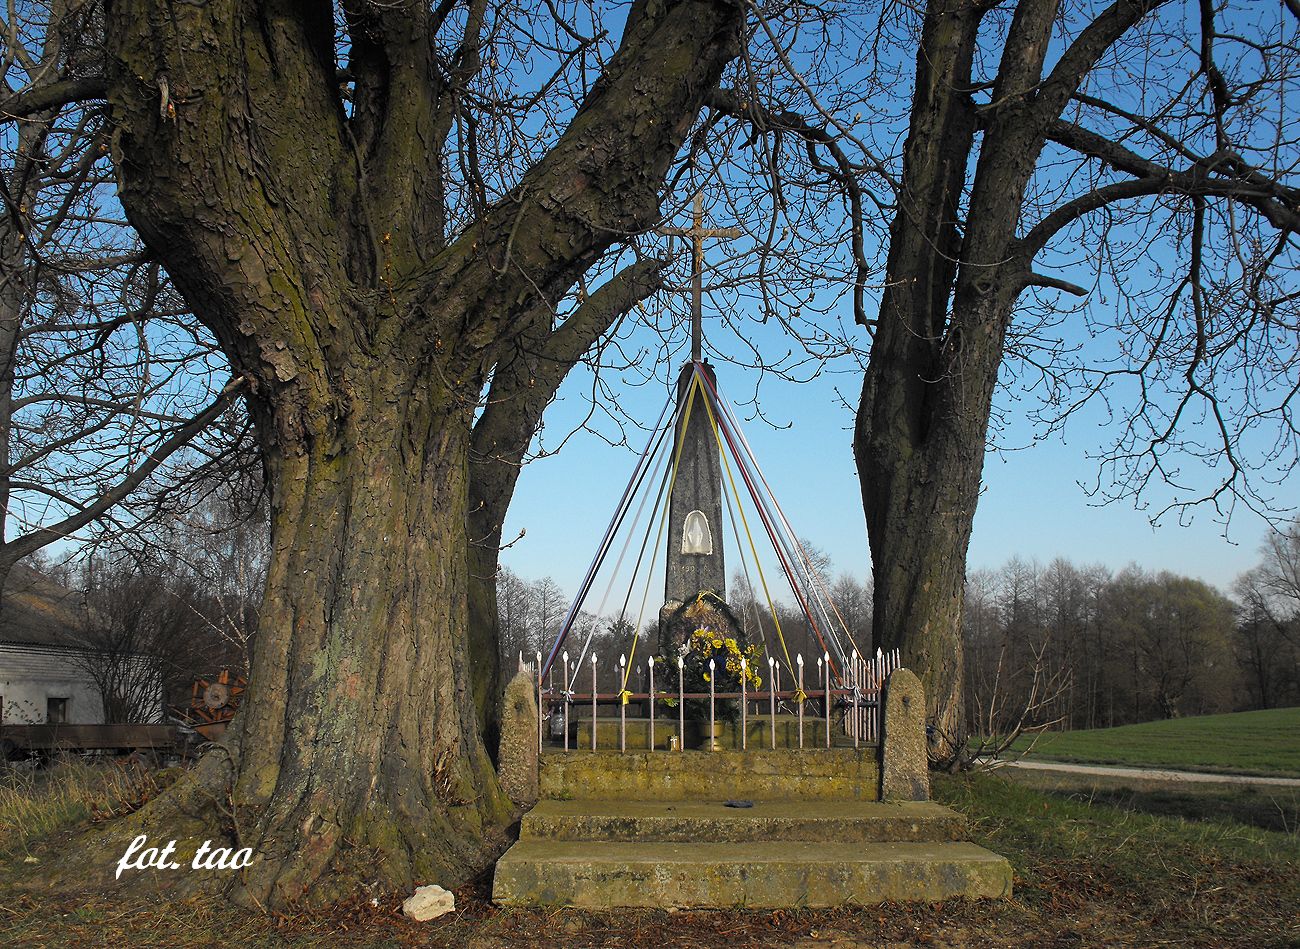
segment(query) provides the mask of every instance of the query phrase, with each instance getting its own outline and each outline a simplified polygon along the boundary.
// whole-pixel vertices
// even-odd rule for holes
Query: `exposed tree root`
[[[108,889],[139,895],[165,893],[171,898],[190,896],[220,897],[267,913],[373,897],[383,900],[430,881],[453,888],[486,871],[509,843],[505,829],[514,814],[487,807],[487,819],[468,801],[457,807],[419,805],[400,814],[391,806],[375,804],[343,826],[320,800],[305,799],[293,823],[278,823],[267,808],[258,813],[239,806],[233,792],[239,759],[236,742],[210,745],[197,763],[172,785],[135,812],[95,825],[53,854],[42,855],[42,871],[52,883],[84,883],[89,875]],[[191,862],[205,841],[208,854],[224,847],[232,858],[242,847],[251,850],[252,864],[242,869],[195,869]],[[154,867],[149,848],[164,848],[174,840],[174,848],[164,856],[173,867]],[[147,839],[134,848],[135,865],[118,875],[119,863],[141,834]],[[274,826],[294,829],[287,841],[262,828]]]

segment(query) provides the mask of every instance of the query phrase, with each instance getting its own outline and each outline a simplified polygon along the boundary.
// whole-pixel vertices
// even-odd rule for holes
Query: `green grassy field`
[[[1023,736],[1014,749],[1021,752],[1033,744],[1031,757],[1067,761],[1276,776],[1300,777],[1300,707],[1184,718],[1103,729],[1043,733],[1035,738]]]

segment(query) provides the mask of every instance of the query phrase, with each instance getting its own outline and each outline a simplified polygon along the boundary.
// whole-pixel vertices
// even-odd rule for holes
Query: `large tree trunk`
[[[934,0],[927,6],[897,214],[891,226],[886,285],[859,406],[854,442],[872,556],[875,587],[875,642],[902,650],[904,662],[920,672],[925,686],[932,735],[931,760],[954,765],[964,749],[961,625],[967,551],[979,492],[991,405],[1015,300],[1028,281],[1033,251],[1016,242],[1022,202],[1050,121],[1058,116],[1074,87],[1066,76],[1042,82],[1043,65],[1057,0],[1033,0],[1016,6],[992,93],[993,106],[979,116],[972,100],[972,61],[987,4],[964,0]],[[978,130],[983,132],[966,209],[961,208]]]
[[[448,244],[440,154],[462,91],[431,60],[435,18],[426,5],[346,3],[355,89],[351,114],[343,110],[335,67],[333,5],[227,0],[180,6],[159,0],[117,0],[109,8],[117,162],[127,214],[246,380],[272,494],[272,558],[247,698],[232,746],[234,830],[259,858],[242,880],[247,897],[263,906],[334,898],[369,880],[391,888],[432,880],[451,886],[482,868],[508,812],[483,742],[497,643],[469,634],[468,487],[472,415],[488,372],[594,260],[619,239],[657,223],[658,191],[704,97],[737,49],[740,7],[695,0],[649,0],[631,6],[623,40],[567,131],[512,192]],[[471,3],[463,63],[476,64],[483,5]],[[191,784],[209,796],[219,769],[209,763]],[[172,815],[181,789],[152,813]]]
[[[240,745],[244,749],[236,795],[242,809],[258,815],[252,838],[262,858],[246,880],[255,894],[269,890],[275,902],[297,901],[315,884],[315,897],[337,896],[316,884],[331,867],[390,879],[448,879],[485,860],[487,828],[503,823],[512,806],[501,796],[478,732],[474,705],[467,690],[465,521],[470,410],[460,398],[429,379],[408,379],[390,366],[361,364],[343,428],[328,439],[267,458],[272,492],[272,558]]]
[[[894,417],[862,413],[855,442],[872,554],[875,589],[874,640],[886,649],[901,646],[904,663],[922,675],[927,697],[934,760],[947,764],[965,739],[962,706],[963,677],[961,627],[963,611],[966,559],[981,482],[987,427],[997,368],[978,365],[988,357],[981,352],[965,354],[961,370],[926,407],[924,434],[914,441]],[[1002,306],[1002,313],[979,318],[992,335],[1004,333],[1009,306]],[[877,405],[873,389],[879,383],[870,371],[864,387],[863,405]],[[1001,338],[981,340],[978,344],[1001,356]]]
[[[918,61],[911,130],[905,147],[902,206],[892,225],[886,287],[858,411],[854,443],[873,564],[874,596],[873,631],[877,646],[902,649],[904,662],[923,678],[932,724],[955,737],[960,733],[962,676],[960,632],[965,561],[983,451],[983,429],[975,446],[964,439],[965,425],[949,411],[961,402],[947,400],[937,387],[952,381],[943,377],[948,302],[959,259],[958,206],[977,124],[969,95],[971,62],[981,15],[967,3],[934,3],[926,21]]]

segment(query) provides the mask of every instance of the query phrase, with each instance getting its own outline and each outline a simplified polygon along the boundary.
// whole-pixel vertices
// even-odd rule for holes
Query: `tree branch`
[[[68,537],[105,513],[124,499],[159,467],[167,458],[186,445],[224,412],[245,387],[245,380],[241,377],[228,383],[209,406],[178,429],[165,441],[154,449],[132,472],[111,488],[73,514],[54,524],[44,527],[0,545],[0,563],[11,565],[52,542]]]
[[[1164,189],[1165,179],[1151,177],[1131,180],[1104,186],[1066,203],[1055,209],[1046,216],[1015,244],[1018,253],[1026,262],[1030,262],[1055,234],[1074,221],[1108,204],[1137,197],[1147,196],[1160,193]]]
[[[1294,231],[1300,228],[1300,192],[1276,182],[1249,168],[1232,152],[1222,152],[1196,161],[1185,170],[1178,171],[1139,155],[1115,141],[1070,122],[1058,120],[1049,124],[1048,135],[1051,140],[1104,163],[1114,169],[1133,176],[1135,180],[1107,185],[1073,200],[1051,212],[1017,243],[1029,260],[1062,228],[1085,214],[1118,200],[1160,193],[1223,197],[1251,207],[1280,229]]]
[[[551,318],[548,310],[535,311],[532,317],[534,330],[519,336],[510,355],[498,363],[485,408],[474,428],[471,451],[472,476],[470,484],[471,540],[495,546],[521,467],[523,456],[538,428],[545,408],[551,403],[562,380],[581,356],[636,304],[662,288],[663,260],[644,260],[625,268],[592,294],[556,331],[547,333]]]
[[[1035,100],[1035,110],[1040,120],[1046,122],[1060,116],[1065,106],[1104,53],[1122,36],[1151,12],[1171,0],[1117,0],[1087,26],[1066,50],[1043,83]]]
[[[1057,278],[1031,271],[1025,279],[1025,286],[1039,286],[1062,291],[1081,297],[1087,296],[1088,291],[1079,285]]]
[[[460,240],[404,284],[415,294],[405,351],[437,351],[438,337],[430,338],[428,319],[445,308],[446,299],[474,300],[468,325],[454,329],[463,342],[453,361],[456,379],[493,360],[493,344],[518,332],[535,305],[552,305],[608,247],[654,225],[660,217],[658,199],[667,171],[707,95],[738,48],[741,13],[735,4],[685,0],[632,5],[621,45],[554,148],[527,173],[517,187],[470,228]],[[681,51],[665,63],[664,49]]]
[[[781,130],[792,132],[806,143],[811,164],[842,188],[850,206],[852,245],[856,274],[853,297],[855,321],[866,327],[873,322],[867,315],[865,305],[865,288],[870,275],[870,267],[866,259],[863,234],[863,192],[858,180],[856,169],[833,134],[824,126],[811,125],[801,114],[788,110],[774,111],[733,89],[714,89],[706,103],[714,110],[748,122],[758,132]],[[819,146],[825,148],[834,162],[834,169],[815,159],[815,150]]]
[[[0,121],[26,118],[35,114],[63,107],[74,102],[105,99],[109,88],[109,78],[101,76],[87,78],[69,79],[36,85],[16,92],[0,100]]]

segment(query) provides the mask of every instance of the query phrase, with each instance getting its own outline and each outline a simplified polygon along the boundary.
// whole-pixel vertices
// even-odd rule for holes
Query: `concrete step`
[[[1013,875],[1005,859],[971,843],[867,843],[835,844],[800,842],[700,843],[562,841],[530,839],[517,842],[497,863],[492,899],[505,905],[561,905],[589,908],[623,906],[662,907],[810,907],[876,903],[887,900],[937,901],[956,897],[979,898],[1008,896]]]
[[[839,843],[870,842],[938,842],[963,840],[967,827],[963,815],[933,802],[876,802],[804,800],[793,808],[789,802],[755,801],[750,808],[728,808],[722,801],[542,800],[522,820],[520,839],[559,840],[673,842],[717,842],[792,841]]]
[[[542,799],[700,801],[736,799],[801,801],[814,800],[871,801],[879,798],[879,773],[875,747],[818,749],[752,749],[747,752],[721,751],[546,752],[540,761],[540,791]]]

